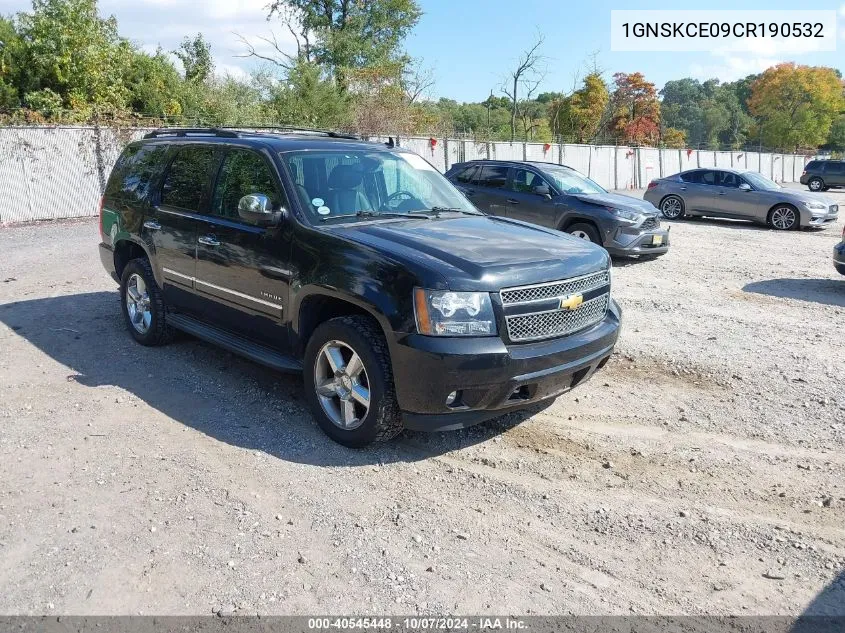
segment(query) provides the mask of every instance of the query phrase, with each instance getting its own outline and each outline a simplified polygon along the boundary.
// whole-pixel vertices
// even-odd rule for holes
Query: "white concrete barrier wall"
[[[96,215],[105,180],[125,144],[144,135],[149,129],[121,129],[82,127],[0,127],[0,224]],[[428,137],[403,138],[399,140],[401,146],[417,152],[444,173],[455,162],[484,158],[488,157],[509,160],[532,160],[565,164],[589,176],[605,188],[629,189],[633,187],[645,187],[650,180],[700,166],[721,166],[755,170],[778,181],[797,182],[807,161],[805,156],[736,151],[730,152],[643,148],[557,144],[545,149],[543,143],[489,143],[439,138],[433,148]],[[385,141],[388,136],[379,136],[376,140]]]

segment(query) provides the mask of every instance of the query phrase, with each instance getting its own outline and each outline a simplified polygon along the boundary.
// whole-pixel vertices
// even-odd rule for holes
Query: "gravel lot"
[[[190,338],[156,350],[134,344],[121,321],[116,287],[99,265],[94,219],[0,229],[0,599],[1,614],[419,613],[608,614],[845,614],[845,278],[836,274],[829,258],[843,226],[783,234],[730,221],[672,222],[672,250],[657,261],[616,264],[613,289],[624,311],[624,332],[612,363],[590,382],[543,410],[514,415],[462,432],[432,435],[405,433],[396,442],[362,452],[334,445],[316,428],[303,403],[301,379],[275,373]]]

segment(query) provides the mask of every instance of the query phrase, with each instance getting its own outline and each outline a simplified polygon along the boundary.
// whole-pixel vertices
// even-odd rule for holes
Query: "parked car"
[[[612,255],[628,256],[659,255],[667,252],[669,247],[669,231],[660,227],[660,220],[652,205],[636,198],[608,192],[596,183],[572,168],[552,163],[480,160],[454,164],[446,175],[480,210],[491,215],[521,220],[567,233],[603,246]]]
[[[805,167],[800,179],[800,183],[806,185],[810,191],[818,192],[838,187],[845,187],[845,161],[841,160],[811,160]]]
[[[833,201],[817,194],[787,189],[756,172],[728,169],[694,169],[650,182],[643,198],[658,208],[667,219],[675,219],[700,216],[721,217],[748,220],[780,230],[797,229],[803,227],[822,227],[836,221],[838,213],[838,205]]]
[[[319,426],[335,441],[353,448],[393,437],[403,428],[443,430],[460,428],[562,394],[588,379],[608,361],[618,337],[621,311],[611,296],[610,258],[602,249],[543,228],[481,214],[428,162],[411,152],[332,133],[257,134],[230,130],[168,130],[154,132],[125,148],[109,179],[101,207],[99,250],[104,267],[120,285],[121,308],[130,334],[141,345],[166,343],[176,328],[278,370],[303,372],[307,400]]]
[[[834,246],[833,255],[833,261],[835,269],[841,274],[845,275],[845,226],[843,229],[842,240],[838,244]]]

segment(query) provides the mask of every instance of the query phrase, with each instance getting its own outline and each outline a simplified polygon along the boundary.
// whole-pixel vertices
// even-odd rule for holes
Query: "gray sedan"
[[[828,198],[815,193],[786,189],[756,172],[727,169],[695,169],[653,181],[648,186],[644,198],[658,208],[667,219],[698,216],[721,217],[749,220],[781,230],[797,229],[803,227],[821,227],[832,223],[837,219],[838,205]]]

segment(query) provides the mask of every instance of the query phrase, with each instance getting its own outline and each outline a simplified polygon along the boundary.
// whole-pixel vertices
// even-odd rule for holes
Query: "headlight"
[[[809,209],[816,210],[826,210],[827,206],[823,203],[815,201],[803,201],[803,205]]]
[[[419,333],[432,336],[489,336],[498,334],[489,293],[437,291],[416,288],[414,302],[417,329]]]
[[[644,219],[644,215],[636,211],[611,207],[607,207],[608,211],[620,218],[633,223],[638,223]]]

